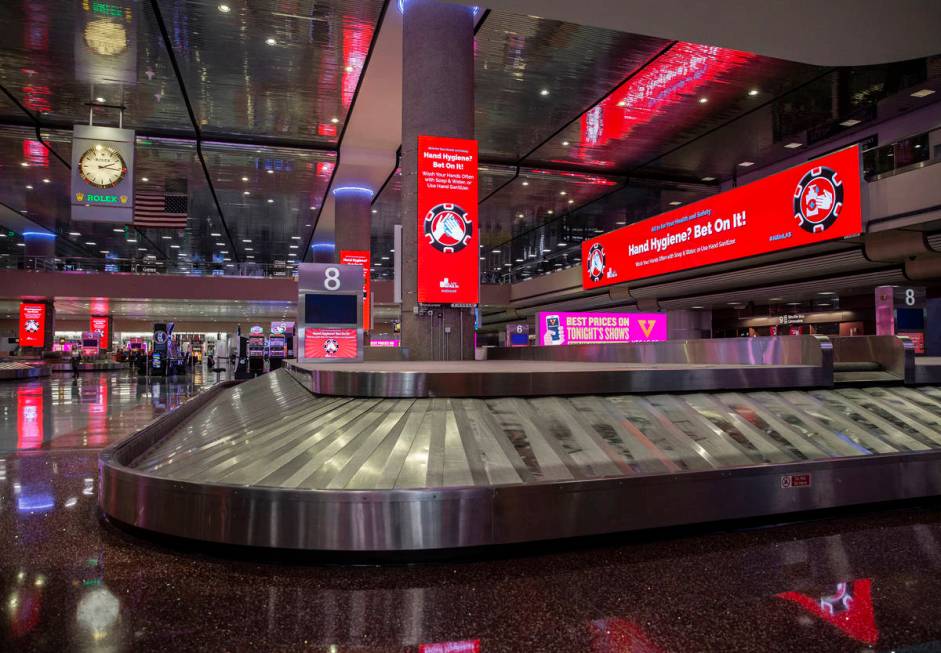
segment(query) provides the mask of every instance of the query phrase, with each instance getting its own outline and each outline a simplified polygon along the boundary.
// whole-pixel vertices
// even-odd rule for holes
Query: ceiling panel
[[[476,130],[481,156],[515,162],[552,135],[554,131],[590,107],[669,43],[665,40],[491,10],[477,35],[475,71]]]
[[[287,139],[336,146],[367,56],[382,6],[381,0],[294,0],[286,3],[269,0],[242,0],[228,3],[229,11],[223,12],[217,0],[159,0],[160,5],[198,121],[207,135],[239,135],[269,139]]]

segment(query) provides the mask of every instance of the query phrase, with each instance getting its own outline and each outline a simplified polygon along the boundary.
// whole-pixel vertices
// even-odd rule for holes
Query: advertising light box
[[[355,359],[360,358],[358,329],[354,328],[321,328],[307,327],[304,331],[304,355],[306,359]]]
[[[90,320],[89,331],[93,333],[97,334],[100,343],[100,347],[107,349],[110,344],[110,335],[108,327],[109,319],[108,317],[91,317]]]
[[[43,347],[45,326],[46,308],[45,304],[37,304],[23,303],[20,307],[19,332],[19,345],[22,347]]]
[[[585,289],[617,284],[856,235],[862,232],[860,149],[853,146],[725,192],[582,242],[582,284]]]
[[[370,275],[371,259],[369,250],[341,250],[339,256],[339,263],[349,265],[359,265],[362,267],[364,276],[363,281],[363,302],[362,306],[363,320],[363,329],[369,332],[370,326]]]
[[[660,341],[667,340],[667,315],[662,313],[587,313],[565,312],[540,312],[537,317],[538,329],[538,345],[550,346],[581,344],[603,344]]]
[[[477,141],[471,140],[426,136],[419,136],[418,149],[418,207],[417,298],[419,303],[444,304],[477,304],[479,300],[479,226],[477,218],[478,184]]]

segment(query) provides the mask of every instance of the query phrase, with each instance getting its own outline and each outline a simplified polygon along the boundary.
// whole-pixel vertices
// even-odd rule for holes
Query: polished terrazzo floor
[[[279,560],[152,541],[101,522],[95,505],[97,448],[126,436],[209,381],[156,388],[121,374],[67,378],[0,387],[0,592],[0,651],[190,651],[276,651],[444,653],[538,652],[635,653],[703,651],[941,651],[941,604],[936,597],[941,578],[941,501],[932,501],[840,513],[799,523],[661,533],[502,552],[498,555],[420,565],[328,565],[309,560]],[[39,406],[25,397],[43,397]]]

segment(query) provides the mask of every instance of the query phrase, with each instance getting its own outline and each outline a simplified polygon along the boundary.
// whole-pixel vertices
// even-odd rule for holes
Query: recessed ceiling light
[[[225,246],[225,243],[223,242],[215,242],[216,246]]]
[[[254,255],[247,255],[246,258],[250,259],[254,259],[255,258]]]
[[[31,185],[26,185],[26,189],[28,190],[32,190],[33,188],[33,186]]]
[[[542,251],[544,253],[548,253],[552,251],[551,249],[547,248],[543,248]]]
[[[502,250],[498,249],[494,249],[493,248],[492,253],[497,254],[501,253]]]
[[[137,247],[138,251],[147,251],[147,248],[145,247]]]
[[[221,237],[221,233],[213,232],[211,232],[210,235],[212,237]]]
[[[219,4],[217,8],[219,12],[226,14],[230,12],[231,11],[230,7],[226,4]]]
[[[516,217],[519,218],[523,218],[524,216],[524,214],[522,213],[517,213]]]
[[[250,239],[242,239],[242,242],[245,243],[252,243],[252,240]]]
[[[781,297],[775,297],[773,298],[769,298],[768,302],[778,302],[783,301],[783,298]]]
[[[625,100],[622,100],[617,103],[618,108],[619,107],[625,107],[627,103]]]
[[[710,182],[715,180],[717,178],[710,176],[705,176],[707,177],[703,177],[700,179],[704,182]]]
[[[243,190],[243,195],[248,196],[251,194],[250,191],[246,191],[248,190],[244,191]]]
[[[276,39],[272,37],[268,37],[265,41],[266,45],[273,46],[277,44],[277,43]]]
[[[567,147],[568,146],[570,145],[570,142],[566,140],[564,140],[563,142],[562,140],[562,145]]]
[[[935,93],[935,90],[925,88],[927,89],[921,89],[910,94],[913,97],[923,98]]]
[[[563,247],[567,246],[567,243],[565,242],[559,242],[557,245],[557,247]]]
[[[574,204],[575,200],[573,199],[569,199],[568,202],[569,205]]]
[[[173,238],[170,236],[165,235],[161,237],[161,238],[165,240],[169,240]]]
[[[838,123],[841,125],[847,127],[851,127],[856,125],[860,123],[861,121],[857,119],[848,119]]]
[[[274,199],[270,199],[270,197],[267,201],[267,203],[272,204],[270,203],[274,203]]]
[[[705,307],[698,305],[694,306],[689,307],[692,309],[702,309]]]
[[[751,96],[757,96],[760,92],[758,88],[753,88],[748,91],[748,95]]]
[[[553,215],[554,213],[554,211],[552,210],[548,210],[547,213],[549,215]]]
[[[126,242],[131,243],[137,243],[137,239],[132,239],[128,238]]]
[[[791,142],[784,145],[784,147],[788,149],[794,149],[798,148],[802,146],[802,143],[798,142]]]
[[[741,167],[749,167],[755,164],[751,161],[743,161],[737,164],[737,165]]]
[[[539,93],[542,96],[548,96],[550,93],[549,89],[543,88],[545,89],[541,89]]]
[[[560,191],[560,196],[564,196],[568,194],[567,193],[566,191]]]
[[[335,117],[332,117],[330,121],[332,122],[330,123],[336,124],[339,122],[339,118]]]
[[[19,164],[23,167],[29,167],[29,163],[24,161]]]
[[[109,252],[109,250],[100,250],[99,249],[100,253],[105,254],[107,255]]]
[[[821,291],[816,294],[823,295],[831,296],[833,295],[837,295],[838,293],[834,291]]]
[[[266,170],[267,174],[274,174],[274,170],[273,169],[270,169]]]
[[[180,249],[180,245],[174,244],[169,246],[172,248],[175,249]]]
[[[801,302],[788,302],[787,305],[792,306],[796,306],[801,304]]]
[[[620,221],[616,221],[615,224],[618,225],[626,225],[626,221],[622,220]]]
[[[700,97],[698,101],[700,104],[704,104],[708,102],[708,98],[704,97]]]
[[[528,186],[529,184],[529,182],[524,180],[522,183],[523,186]]]
[[[17,243],[17,246],[21,247],[25,247],[26,246],[25,243]]]
[[[300,247],[297,245],[289,245],[290,250],[291,249],[296,249]]]
[[[674,201],[669,202],[669,205],[672,206],[677,206],[682,204],[682,202],[674,200]]]
[[[119,228],[113,228],[113,232],[118,233],[123,233],[124,231],[123,229]]]
[[[74,237],[78,237],[82,235],[78,232],[69,232],[69,235]]]
[[[352,73],[354,70],[353,66],[347,66],[346,65],[345,70],[347,73]]]
[[[47,178],[44,178],[42,179],[43,183],[47,183],[47,184],[51,182],[51,180]]]
[[[371,212],[373,214],[377,214],[378,212],[378,210],[376,209],[372,209]]]
[[[98,103],[103,103],[106,101],[105,98],[101,97],[96,97],[95,100]]]
[[[250,252],[254,251],[254,249],[250,247],[246,247],[245,250],[246,251]]]

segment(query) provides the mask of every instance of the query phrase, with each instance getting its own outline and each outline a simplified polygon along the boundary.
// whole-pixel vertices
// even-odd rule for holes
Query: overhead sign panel
[[[418,149],[418,251],[417,255],[418,283],[418,302],[434,304],[477,304],[479,300],[479,225],[477,217],[478,186],[478,167],[477,142],[472,140],[427,136],[419,136]]]
[[[587,289],[616,284],[856,235],[862,232],[860,149],[853,146],[734,189],[582,242],[582,286]]]
[[[20,307],[19,332],[19,343],[20,347],[43,347],[45,330],[46,308],[45,304],[22,303]]]
[[[660,341],[667,340],[667,315],[663,313],[587,313],[565,312],[540,312],[537,317],[539,345],[548,346],[579,344],[604,344]]]
[[[119,223],[131,223],[133,219],[134,191],[134,132],[130,130],[96,126],[75,125],[73,129],[71,188],[71,218],[76,221]]]

